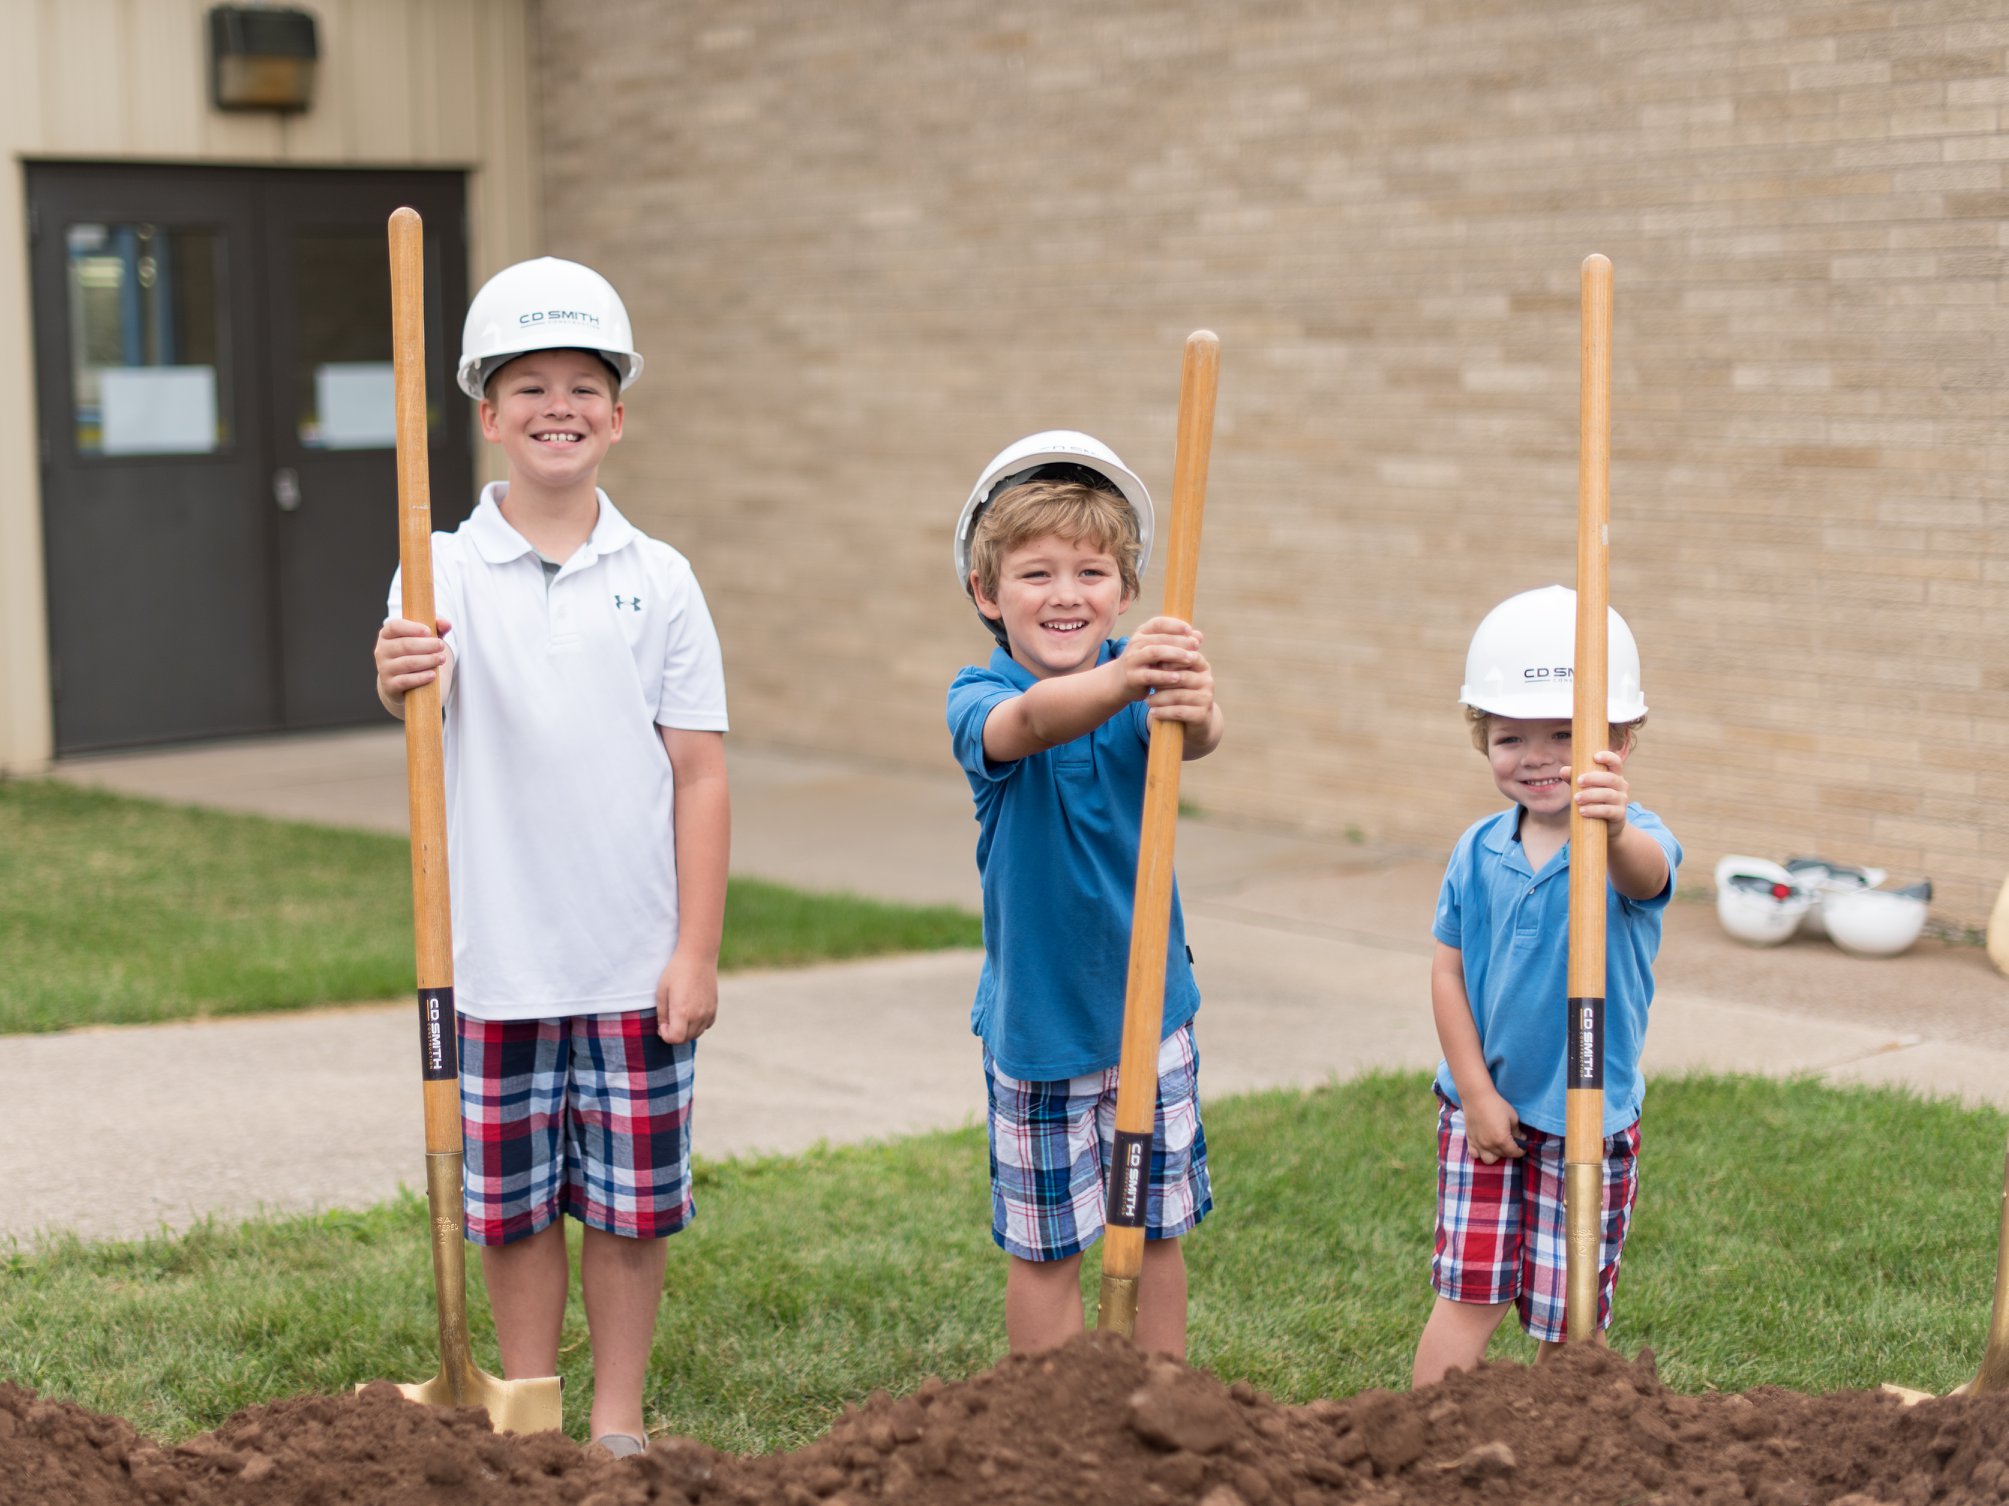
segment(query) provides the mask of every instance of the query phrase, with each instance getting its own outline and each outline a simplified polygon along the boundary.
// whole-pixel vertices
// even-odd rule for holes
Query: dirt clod
[[[1814,1396],[1767,1387],[1738,1396],[1673,1396],[1661,1386],[1649,1355],[1634,1361],[1591,1348],[1534,1367],[1490,1366],[1417,1393],[1371,1392],[1294,1407],[1168,1361],[1148,1359],[1122,1340],[1094,1333],[1037,1362],[1016,1357],[962,1383],[928,1382],[904,1399],[876,1393],[838,1418],[825,1436],[791,1453],[738,1459],[687,1439],[663,1439],[632,1459],[595,1458],[557,1433],[519,1439],[490,1433],[480,1412],[428,1410],[379,1387],[354,1396],[293,1398],[241,1411],[213,1433],[164,1449],[126,1424],[0,1381],[0,1506],[668,1506],[989,1506],[1053,1500],[1092,1506],[1448,1506],[1631,1501],[1683,1506],[1996,1506],[2009,1488],[2009,1396],[1949,1397],[1909,1408],[1873,1391]]]

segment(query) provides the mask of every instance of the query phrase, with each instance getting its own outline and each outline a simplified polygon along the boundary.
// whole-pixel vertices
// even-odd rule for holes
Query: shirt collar
[[[534,552],[533,547],[505,518],[499,506],[508,489],[508,482],[488,482],[467,527],[481,557],[490,564],[502,564]],[[637,531],[614,506],[605,492],[596,488],[598,512],[595,524],[577,559],[582,567],[623,548],[639,536]]]
[[[1012,657],[1006,648],[1000,646],[993,649],[989,665],[991,671],[1004,678],[1021,692],[1040,682],[1037,677]],[[1104,640],[1098,651],[1097,666],[1107,663],[1120,649],[1124,640]]]
[[[1518,828],[1523,809],[1517,805],[1495,818],[1480,835],[1480,843],[1489,851],[1499,856],[1508,867],[1530,877],[1536,876],[1527,860],[1524,847],[1518,839]],[[1570,845],[1565,841],[1559,852],[1563,862],[1557,865],[1555,871],[1567,869]],[[1545,864],[1544,874],[1553,871]]]

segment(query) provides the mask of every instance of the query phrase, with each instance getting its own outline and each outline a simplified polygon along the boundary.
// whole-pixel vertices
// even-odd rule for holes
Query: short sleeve
[[[983,753],[983,730],[993,708],[1021,692],[985,670],[970,667],[958,672],[949,689],[947,699],[947,720],[954,752],[960,765],[973,780],[997,781],[1005,778],[1018,766],[1019,761],[993,761]]]
[[[1148,747],[1152,736],[1152,729],[1149,717],[1151,699],[1147,698],[1130,703],[1125,709],[1125,713],[1130,719],[1132,728],[1139,741]]]
[[[1470,840],[1470,833],[1455,846],[1441,884],[1432,926],[1432,935],[1439,943],[1462,950],[1462,917],[1465,881],[1469,865],[1467,857]]]
[[[686,567],[674,600],[667,631],[656,720],[657,725],[682,731],[728,731],[726,692],[720,643],[701,588]]]

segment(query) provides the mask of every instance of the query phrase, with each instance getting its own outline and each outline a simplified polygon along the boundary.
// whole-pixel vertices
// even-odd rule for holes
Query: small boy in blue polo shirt
[[[1438,1207],[1432,1282],[1437,1297],[1416,1351],[1412,1380],[1418,1387],[1479,1363],[1510,1305],[1547,1354],[1566,1334],[1564,1168],[1569,832],[1571,806],[1608,825],[1607,960],[1602,1227],[1598,1312],[1599,1334],[1609,1325],[1617,1272],[1634,1205],[1643,1083],[1640,1062],[1665,907],[1671,898],[1682,849],[1658,818],[1631,800],[1623,770],[1646,716],[1636,642],[1616,611],[1608,617],[1610,751],[1597,754],[1597,767],[1575,773],[1570,752],[1576,596],[1559,585],[1509,598],[1483,620],[1469,647],[1463,700],[1477,745],[1511,807],[1468,828],[1451,855],[1433,924],[1432,1009],[1444,1056],[1434,1085],[1439,1102]]]
[[[1106,445],[1078,431],[1045,431],[1012,444],[984,468],[956,530],[956,574],[998,644],[987,665],[959,671],[947,695],[948,729],[975,799],[986,953],[971,1018],[985,1049],[994,1238],[1007,1255],[1006,1327],[1013,1352],[1049,1349],[1083,1329],[1080,1254],[1100,1236],[1112,1137],[1150,720],[1184,721],[1186,758],[1203,757],[1218,745],[1224,728],[1199,630],[1177,619],[1155,616],[1127,640],[1111,638],[1116,617],[1133,603],[1149,553],[1152,514],[1148,491]],[[1199,1004],[1175,888],[1171,909],[1153,1153],[1135,1336],[1140,1347],[1184,1357],[1187,1276],[1179,1241],[1212,1208],[1191,1021]]]

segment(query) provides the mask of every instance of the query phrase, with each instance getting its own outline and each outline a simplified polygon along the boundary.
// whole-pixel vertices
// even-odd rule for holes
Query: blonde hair
[[[1608,746],[1614,750],[1628,754],[1636,747],[1640,731],[1648,719],[1643,715],[1629,722],[1608,724]],[[1468,706],[1464,710],[1475,747],[1483,753],[1489,751],[1490,729],[1496,714]]]
[[[1007,553],[1048,535],[1104,551],[1115,557],[1124,594],[1131,599],[1138,595],[1141,544],[1137,513],[1121,494],[1079,482],[1034,480],[1013,487],[997,496],[980,511],[970,540],[968,557],[977,588],[987,600],[997,600],[1003,558]]]

